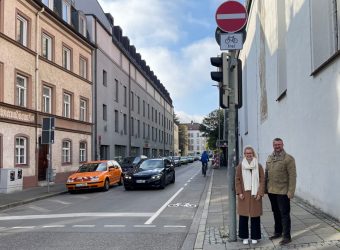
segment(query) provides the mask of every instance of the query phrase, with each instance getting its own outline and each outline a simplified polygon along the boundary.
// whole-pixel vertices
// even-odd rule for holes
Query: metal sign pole
[[[228,120],[228,182],[229,186],[228,190],[229,194],[228,193],[229,199],[229,241],[237,241],[236,230],[236,203],[235,180],[235,154],[236,152],[235,121],[236,110],[235,105],[235,85],[233,82],[229,82],[229,97]],[[226,69],[229,75],[229,79],[232,79],[231,74],[231,70],[237,70],[237,67],[235,67],[235,62],[237,65],[237,59],[235,55],[235,51],[231,51],[230,55],[231,63],[231,69]]]

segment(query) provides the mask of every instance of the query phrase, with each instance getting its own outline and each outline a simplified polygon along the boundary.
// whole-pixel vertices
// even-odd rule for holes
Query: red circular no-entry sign
[[[240,3],[236,1],[229,1],[222,3],[217,9],[215,17],[218,27],[225,32],[232,33],[236,32],[240,30],[244,27],[247,22],[247,13],[245,7]]]

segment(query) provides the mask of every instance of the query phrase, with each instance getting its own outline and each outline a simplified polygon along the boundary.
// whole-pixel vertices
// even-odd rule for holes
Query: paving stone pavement
[[[280,239],[270,240],[269,237],[273,232],[273,218],[269,200],[266,195],[263,201],[263,214],[261,217],[261,223],[262,239],[255,245],[249,244],[244,246],[239,238],[234,242],[229,242],[228,203],[227,168],[220,168],[211,170],[208,177],[212,179],[211,182],[209,202],[208,206],[204,207],[209,211],[204,211],[207,215],[205,222],[205,228],[204,241],[202,247],[195,245],[194,249],[212,250],[233,249],[325,249],[329,250],[336,249],[340,249],[340,222],[319,210],[311,206],[299,198],[294,198],[291,203],[292,235],[292,242],[284,246],[279,245]],[[202,228],[202,224],[199,226]]]

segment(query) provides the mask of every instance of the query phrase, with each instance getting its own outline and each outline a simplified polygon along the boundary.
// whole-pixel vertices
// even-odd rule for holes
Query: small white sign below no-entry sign
[[[241,50],[243,47],[243,34],[241,33],[221,33],[220,38],[220,50]]]

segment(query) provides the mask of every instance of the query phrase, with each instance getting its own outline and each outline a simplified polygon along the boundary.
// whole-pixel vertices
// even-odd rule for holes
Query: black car
[[[129,190],[136,187],[153,187],[164,188],[169,183],[175,183],[175,172],[173,164],[166,158],[157,158],[155,159],[148,159],[142,162],[139,166],[135,168],[131,171],[125,173],[124,178],[124,186],[126,190]]]
[[[169,158],[172,163],[175,167],[180,167],[181,166],[180,157],[178,156],[169,156]]]
[[[126,157],[122,160],[120,164],[123,172],[124,173],[131,171],[134,168],[139,166],[143,161],[147,159],[147,156],[143,155],[138,155],[140,156],[130,156]]]

